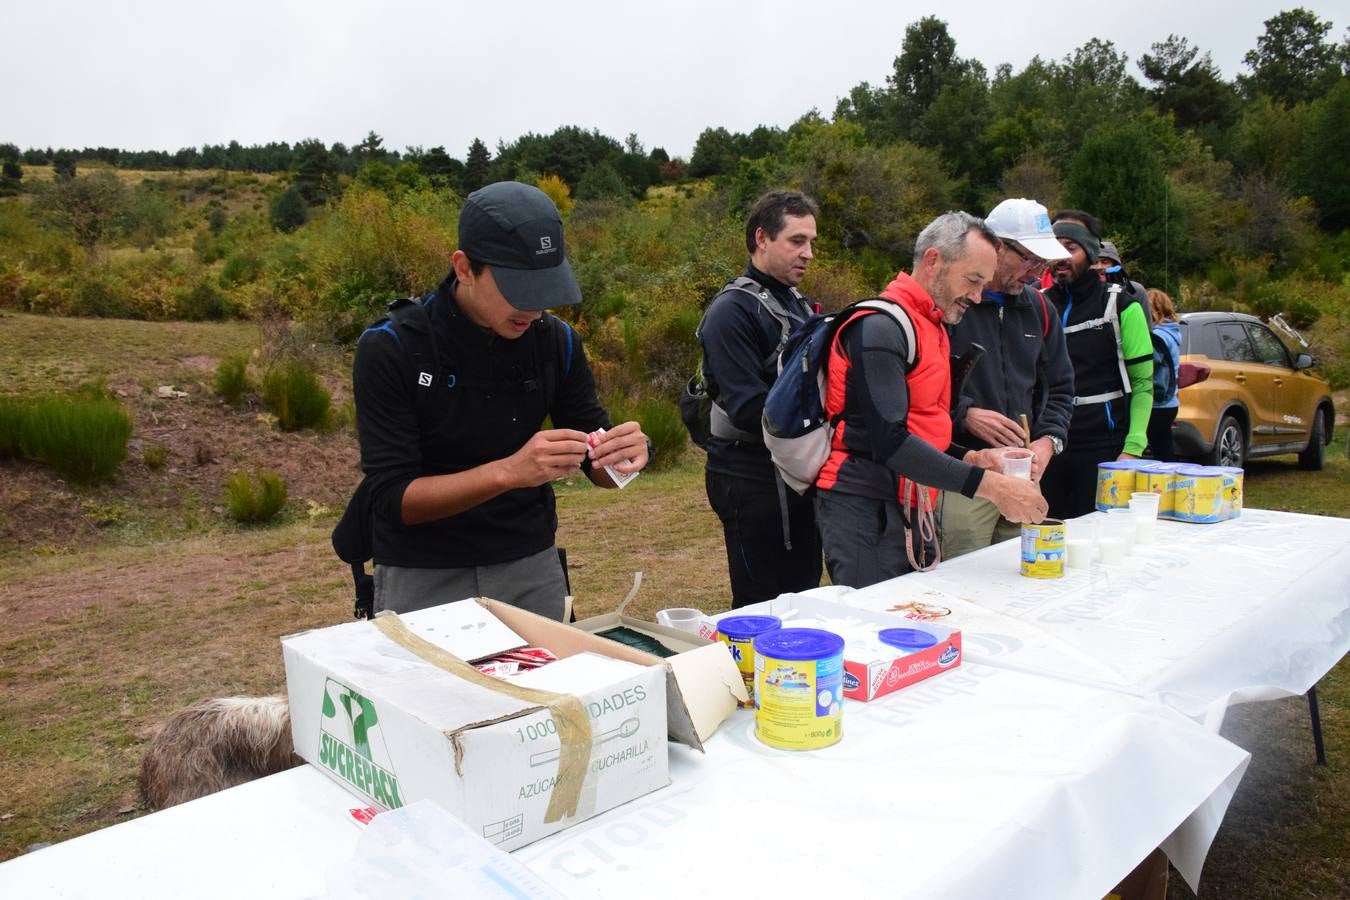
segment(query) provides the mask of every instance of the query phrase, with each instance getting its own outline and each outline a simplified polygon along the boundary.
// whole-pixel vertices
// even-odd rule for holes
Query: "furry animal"
[[[175,713],[151,742],[142,762],[139,784],[143,798],[150,809],[162,809],[299,765],[303,761],[294,754],[288,703],[284,697],[228,697],[199,701]]]

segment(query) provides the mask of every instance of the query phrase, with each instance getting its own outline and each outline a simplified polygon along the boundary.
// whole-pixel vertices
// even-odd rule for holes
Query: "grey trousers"
[[[943,559],[951,559],[995,543],[1021,536],[1021,525],[1002,518],[993,502],[980,498],[967,498],[958,492],[942,492],[941,497],[941,512],[940,527]]]
[[[565,579],[556,548],[551,546],[545,550],[518,560],[498,564],[458,568],[429,569],[376,565],[374,570],[375,612],[386,610],[402,613],[473,597],[488,597],[561,621],[564,613]]]
[[[912,571],[905,545],[904,523],[898,499],[883,500],[842,493],[837,490],[819,490],[816,494],[817,525],[820,531],[831,584],[862,588]],[[932,558],[935,546],[924,547],[917,527],[911,531],[916,557],[921,561]]]

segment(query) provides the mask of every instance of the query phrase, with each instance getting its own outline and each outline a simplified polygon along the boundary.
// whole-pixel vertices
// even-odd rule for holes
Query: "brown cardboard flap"
[[[737,707],[737,700],[747,701],[743,680],[734,662],[721,643],[711,643],[695,635],[615,614],[584,620],[587,625],[613,617],[613,624],[632,628],[655,637],[672,649],[685,651],[664,659],[591,633],[589,627],[583,630],[580,623],[569,625],[487,598],[478,598],[478,602],[530,644],[546,647],[561,658],[582,652],[592,652],[646,666],[665,666],[667,673],[667,714],[668,737],[702,752],[704,742]],[[673,661],[685,656],[691,657],[678,663]]]

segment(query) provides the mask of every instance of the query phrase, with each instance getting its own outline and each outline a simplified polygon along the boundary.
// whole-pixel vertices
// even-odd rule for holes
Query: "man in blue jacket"
[[[986,351],[966,379],[959,398],[954,398],[955,443],[974,449],[1024,444],[1020,416],[1027,415],[1033,458],[1032,479],[1038,482],[1050,459],[1064,448],[1073,408],[1073,372],[1059,318],[1037,288],[1039,277],[1050,261],[1069,257],[1054,235],[1046,207],[1032,200],[1018,198],[1001,201],[984,220],[998,237],[997,266],[982,303],[972,306],[951,332],[952,354],[959,357],[977,343]],[[1020,525],[1003,518],[991,501],[944,491],[941,522],[943,555],[949,558],[1019,535]]]

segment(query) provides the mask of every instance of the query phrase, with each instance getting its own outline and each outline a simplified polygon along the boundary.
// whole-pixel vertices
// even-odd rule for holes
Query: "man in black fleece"
[[[698,333],[703,352],[703,376],[713,403],[705,478],[708,499],[723,525],[734,608],[817,586],[822,572],[822,552],[810,493],[803,497],[782,485],[762,438],[761,423],[765,397],[777,374],[777,355],[788,335],[811,315],[814,309],[796,289],[813,255],[818,209],[812,199],[796,191],[773,191],[760,198],[748,217],[745,234],[750,260],[742,275],[728,283],[708,307]]]
[[[368,329],[358,341],[352,377],[362,466],[368,478],[373,522],[375,610],[407,611],[475,596],[489,596],[559,620],[564,612],[565,579],[553,541],[557,522],[551,481],[583,470],[599,487],[615,486],[603,467],[628,475],[645,467],[651,447],[636,421],[613,426],[599,402],[581,342],[565,322],[543,312],[548,308],[579,303],[581,294],[565,257],[561,219],[551,199],[533,186],[503,181],[471,193],[462,209],[451,271],[439,287],[421,300],[436,351],[436,364],[417,359],[389,323]],[[587,435],[601,428],[609,429],[590,447]],[[547,416],[554,427],[539,430]]]
[[[985,221],[999,239],[996,270],[980,304],[970,308],[964,318],[950,329],[953,355],[960,356],[977,343],[987,351],[968,377],[954,406],[955,442],[974,449],[1021,445],[1024,439],[1020,417],[1027,416],[1033,455],[1032,481],[1038,481],[1052,457],[1063,451],[1073,410],[1073,371],[1058,315],[1034,284],[1049,262],[1069,257],[1054,235],[1046,207],[1031,199],[1007,199],[994,208]],[[942,552],[949,559],[1020,534],[1020,524],[1004,519],[991,501],[950,491],[942,493]]]

